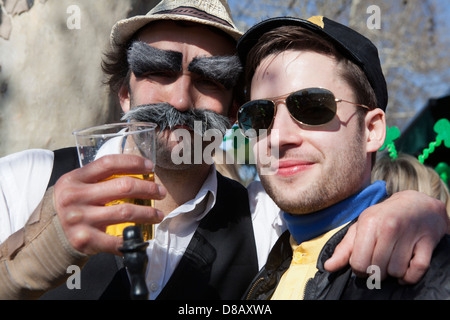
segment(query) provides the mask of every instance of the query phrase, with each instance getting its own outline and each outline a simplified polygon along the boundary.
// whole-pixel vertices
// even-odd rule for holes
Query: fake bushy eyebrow
[[[242,64],[237,56],[212,56],[210,57],[197,57],[193,59],[188,68],[189,71],[200,75],[206,78],[211,80],[216,81],[221,84],[227,89],[231,89],[236,85],[239,78],[243,70]]]
[[[151,46],[144,42],[137,41],[132,44],[128,50],[128,57],[127,57],[129,65],[136,77],[142,77],[151,72],[162,72],[160,71],[179,72],[182,70],[182,53],[174,51],[157,49],[157,48]]]

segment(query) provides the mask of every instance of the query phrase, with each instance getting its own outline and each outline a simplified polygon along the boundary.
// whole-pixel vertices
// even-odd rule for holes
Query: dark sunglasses
[[[336,99],[332,92],[323,88],[307,88],[282,96],[269,99],[263,99],[255,100],[245,103],[239,110],[237,116],[238,125],[245,136],[249,138],[253,138],[258,136],[261,129],[270,130],[277,111],[277,106],[281,103],[285,103],[292,118],[296,121],[304,125],[313,126],[323,125],[331,121],[336,114],[337,107],[337,103],[342,102],[350,103],[370,110],[370,107],[341,99]]]

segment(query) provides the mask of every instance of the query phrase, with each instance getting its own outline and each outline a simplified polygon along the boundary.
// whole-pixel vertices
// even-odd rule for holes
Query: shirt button
[[[152,292],[156,292],[159,288],[158,284],[156,282],[152,282],[150,285],[150,289]]]
[[[293,263],[296,264],[301,264],[302,262],[303,257],[307,255],[306,254],[298,251],[295,251],[293,255]]]

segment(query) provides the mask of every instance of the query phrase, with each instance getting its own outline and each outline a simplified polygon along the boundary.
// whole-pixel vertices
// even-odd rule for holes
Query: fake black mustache
[[[122,118],[123,121],[151,122],[157,124],[160,128],[161,132],[166,129],[172,130],[177,126],[186,126],[197,134],[202,135],[209,130],[218,130],[223,136],[230,127],[231,129],[231,124],[228,118],[213,111],[200,109],[189,109],[188,111],[182,112],[167,103],[158,103],[156,104],[149,104],[137,106],[126,113]],[[195,126],[195,122],[201,122],[202,124],[201,132],[199,132],[199,126]]]

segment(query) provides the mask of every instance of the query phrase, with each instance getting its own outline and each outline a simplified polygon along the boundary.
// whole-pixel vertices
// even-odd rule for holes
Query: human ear
[[[124,83],[121,87],[118,93],[120,104],[124,113],[128,112],[130,109],[131,103],[130,92],[128,84]]]
[[[368,111],[366,115],[365,120],[367,135],[367,152],[369,153],[378,151],[383,145],[386,137],[386,120],[385,113],[381,109],[377,108],[376,109]]]

